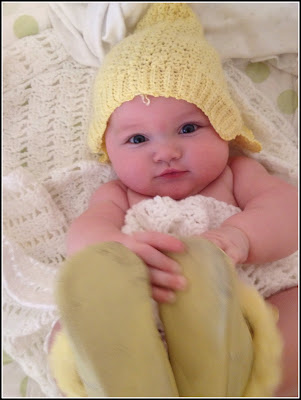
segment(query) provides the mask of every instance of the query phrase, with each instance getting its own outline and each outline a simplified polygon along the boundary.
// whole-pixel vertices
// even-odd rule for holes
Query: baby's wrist
[[[249,239],[247,235],[241,228],[231,224],[226,223],[222,225],[221,226],[222,229],[226,229],[229,233],[232,232],[233,232],[233,236],[237,236],[237,235],[241,236],[242,240],[246,242],[246,244],[249,244]]]
[[[224,224],[220,227],[225,231],[225,233],[228,237],[238,249],[242,250],[240,252],[239,250],[240,256],[236,262],[241,263],[246,262],[247,258],[248,259],[250,247],[250,242],[247,234],[240,228],[239,227],[228,224]]]

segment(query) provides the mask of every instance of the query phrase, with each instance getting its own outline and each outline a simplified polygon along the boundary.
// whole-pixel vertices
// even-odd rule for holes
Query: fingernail
[[[186,244],[182,242],[181,243],[182,250],[180,251],[185,251],[187,248]]]
[[[174,293],[173,292],[169,292],[168,297],[168,302],[170,303],[174,303],[176,299],[176,297]]]
[[[181,273],[181,268],[179,264],[178,263],[174,263],[173,266],[173,272],[179,273],[180,271]]]
[[[177,288],[180,289],[184,289],[187,285],[187,280],[184,276],[180,276],[179,278],[178,276],[177,283]]]
[[[184,250],[187,250],[187,246],[186,243],[182,242],[181,242]]]

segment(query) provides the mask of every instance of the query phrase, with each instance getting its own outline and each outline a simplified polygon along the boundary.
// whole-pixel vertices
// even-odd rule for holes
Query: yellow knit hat
[[[227,141],[235,140],[240,146],[255,152],[262,150],[260,143],[254,139],[253,133],[245,126],[239,111],[229,94],[220,59],[214,48],[205,40],[202,27],[196,16],[188,5],[184,3],[153,3],[137,25],[135,31],[116,45],[107,55],[99,71],[95,81],[93,102],[94,112],[88,139],[88,143],[92,151],[101,155],[101,161],[108,161],[104,140],[104,135],[108,121],[113,111],[123,103],[132,99],[138,95],[144,95],[169,97],[184,100],[197,106],[207,115],[212,125],[221,138]]]

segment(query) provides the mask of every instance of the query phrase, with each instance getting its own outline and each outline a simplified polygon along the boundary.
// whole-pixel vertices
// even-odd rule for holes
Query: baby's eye
[[[198,128],[199,127],[195,124],[189,124],[191,123],[187,124],[186,124],[181,128],[180,133],[187,134],[187,133],[191,133],[197,130]]]
[[[129,143],[136,144],[142,143],[146,141],[146,137],[144,135],[138,134],[133,136],[129,139]]]

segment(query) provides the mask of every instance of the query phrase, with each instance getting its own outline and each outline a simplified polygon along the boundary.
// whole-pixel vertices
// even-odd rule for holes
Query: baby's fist
[[[201,236],[206,238],[215,244],[225,252],[232,260],[234,264],[243,263],[247,260],[249,252],[249,241],[247,235],[243,231],[238,228],[228,225],[223,225],[221,227],[204,232]]]

